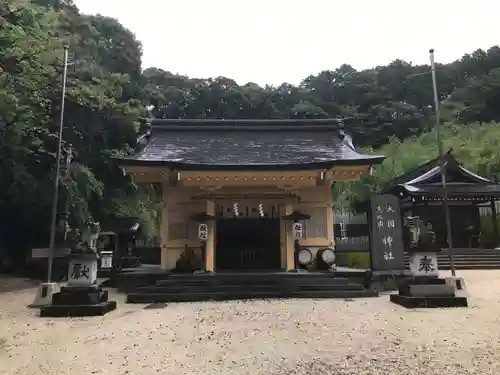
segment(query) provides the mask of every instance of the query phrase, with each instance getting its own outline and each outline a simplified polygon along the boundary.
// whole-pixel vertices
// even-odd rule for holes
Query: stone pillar
[[[285,223],[285,237],[284,239],[286,255],[286,270],[295,270],[294,239],[292,231],[293,222],[288,219]],[[292,214],[293,210],[292,204],[285,204],[285,215],[289,215]]]
[[[207,222],[208,230],[208,234],[206,242],[206,246],[205,255],[206,256],[205,263],[205,267],[207,272],[214,272],[214,265],[215,243],[215,228],[216,222],[214,221]],[[215,216],[215,202],[211,200],[207,200],[206,205],[206,212],[208,215]]]
[[[162,208],[160,229],[161,251],[161,268],[165,270],[168,269],[168,247],[167,249],[168,242],[169,228],[168,207],[167,188],[165,182],[162,187]]]

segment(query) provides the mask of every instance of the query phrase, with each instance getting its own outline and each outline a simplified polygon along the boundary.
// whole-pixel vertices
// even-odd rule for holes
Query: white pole
[[[52,272],[55,241],[55,235],[57,223],[57,217],[58,195],[60,172],[60,164],[62,141],[64,117],[66,86],[68,65],[69,46],[64,46],[64,65],[62,85],[60,118],[58,140],[56,156],[56,173],[54,181],[54,186],[51,217],[50,240],[48,258],[48,263],[47,282],[50,283],[52,278]]]
[[[448,253],[450,261],[450,265],[452,276],[456,275],[454,262],[452,238],[450,213],[449,209],[446,172],[446,167],[444,159],[443,143],[442,139],[440,117],[439,99],[438,95],[436,73],[434,54],[434,49],[430,49],[430,58],[434,97],[436,118],[436,134],[440,164],[442,188],[443,192],[443,197],[442,201],[445,218],[447,233]]]

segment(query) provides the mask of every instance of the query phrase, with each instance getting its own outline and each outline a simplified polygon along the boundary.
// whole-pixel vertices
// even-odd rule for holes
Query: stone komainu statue
[[[73,253],[89,253],[98,254],[97,245],[97,240],[99,236],[100,232],[100,224],[97,222],[90,222],[87,226],[83,231],[76,230],[70,241],[71,243],[70,247]]]
[[[407,217],[405,221],[405,243],[409,248],[409,252],[439,252],[440,248],[437,246],[435,233],[430,222],[424,223],[419,216],[414,216],[412,217]]]

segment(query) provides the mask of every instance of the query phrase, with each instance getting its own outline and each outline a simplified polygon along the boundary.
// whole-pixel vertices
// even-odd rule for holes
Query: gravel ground
[[[357,374],[426,375],[500,374],[500,271],[462,271],[458,274],[466,279],[471,305],[468,309],[431,309],[407,310],[391,303],[387,294],[378,298],[349,301],[339,300],[302,300],[175,304],[157,309],[144,309],[145,305],[125,305],[121,295],[112,295],[119,303],[118,310],[103,317],[64,319],[48,319],[36,317],[37,311],[25,307],[33,301],[35,289],[0,293],[0,374],[73,374],[147,375],[152,374],[236,374],[240,375],[323,374]]]

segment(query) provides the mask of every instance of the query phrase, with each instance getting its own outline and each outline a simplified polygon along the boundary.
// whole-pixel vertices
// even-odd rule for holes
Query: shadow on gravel
[[[0,293],[14,292],[29,289],[36,287],[40,284],[40,280],[35,280],[17,277],[12,275],[0,274]]]
[[[144,307],[144,309],[161,309],[167,307],[167,303],[153,303]]]

